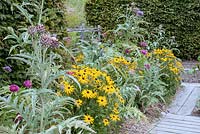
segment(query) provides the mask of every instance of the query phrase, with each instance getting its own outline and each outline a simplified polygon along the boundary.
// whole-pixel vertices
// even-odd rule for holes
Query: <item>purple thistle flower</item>
[[[140,46],[143,47],[147,47],[149,45],[145,42],[140,42]]]
[[[9,89],[11,92],[15,92],[19,91],[19,86],[15,84],[11,84],[9,87]]]
[[[136,9],[136,16],[143,16],[144,14],[144,12],[138,9],[137,11]]]
[[[143,55],[147,55],[148,51],[146,50],[140,50],[140,51]]]
[[[24,81],[23,85],[27,88],[31,88],[32,86],[32,82],[29,80],[25,80],[27,81]]]
[[[148,71],[150,68],[150,64],[144,64],[144,66]]]
[[[51,40],[50,35],[46,34],[42,34],[44,35],[41,35],[40,41],[42,45],[46,45],[45,46],[50,44],[51,42]]]
[[[36,26],[36,28],[37,32],[41,33],[45,32],[45,26],[42,24],[40,24]]]
[[[125,51],[126,55],[127,54],[131,53],[131,50],[127,48]]]
[[[11,72],[12,70],[10,66],[6,66],[2,68],[4,69],[3,70],[7,72]]]
[[[50,46],[48,47],[54,48],[59,46],[59,42],[57,38],[56,37],[52,37],[48,34],[43,34],[40,39],[41,44],[45,46]]]
[[[59,42],[57,38],[55,37],[51,37],[51,40],[50,47],[53,47],[54,48],[59,46]]]
[[[44,25],[40,24],[36,26],[30,26],[28,29],[28,33],[32,36],[37,33],[41,33],[45,32],[45,28]]]

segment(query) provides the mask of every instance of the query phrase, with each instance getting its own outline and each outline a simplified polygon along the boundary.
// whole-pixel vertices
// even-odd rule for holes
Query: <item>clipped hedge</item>
[[[126,12],[127,5],[131,3],[133,1],[131,0],[88,0],[85,7],[86,15],[86,21],[87,21],[89,25],[95,26],[100,25],[104,28],[105,32],[106,30],[110,30],[116,27],[117,24],[123,23],[123,20],[118,18]]]
[[[18,4],[22,4],[23,1],[26,2],[36,2],[35,0],[1,0],[0,5],[0,86],[2,86],[6,83],[19,83],[25,79],[26,79],[25,70],[26,66],[22,63],[18,63],[17,64],[15,60],[5,60],[8,56],[9,50],[11,46],[15,44],[15,42],[11,40],[2,40],[9,34],[10,34],[8,31],[8,27],[12,27],[16,30],[21,27],[26,27],[30,26],[30,25],[27,21],[24,16],[20,14],[19,10],[13,5],[14,3]],[[51,1],[53,0],[45,0],[45,2],[44,6],[46,10],[45,14],[44,15],[42,23],[46,25],[49,31],[50,29],[51,33],[55,33],[54,32],[56,33],[61,32],[57,35],[60,37],[64,36],[66,34],[65,29],[66,24],[64,10],[64,0],[57,0]],[[31,8],[27,6],[27,10],[34,15],[33,19],[37,22],[36,17],[37,19],[37,15],[34,11],[34,8]],[[3,69],[3,67],[8,65],[12,67],[12,72],[10,73],[6,73]]]
[[[198,55],[200,55],[200,4],[198,0],[169,0],[165,1],[161,0],[155,0],[151,1],[147,0],[134,0],[134,2],[136,2],[138,7],[142,9],[145,13],[145,20],[151,23],[151,28],[158,27],[161,23],[166,30],[166,34],[169,36],[175,36],[175,38],[178,44],[178,47],[177,47],[180,51],[180,53],[176,53],[177,56],[183,59],[197,59]]]
[[[179,44],[177,48],[181,51],[180,52],[175,55],[183,59],[196,59],[200,53],[200,4],[198,0],[166,0],[168,1],[160,0],[128,0],[124,1],[120,0],[90,0],[86,5],[86,18],[89,24],[94,25],[99,25],[103,26],[106,30],[110,29],[115,28],[117,24],[122,22],[124,20],[117,20],[120,13],[124,13],[125,10],[123,4],[134,2],[136,3],[137,7],[144,11],[144,18],[146,21],[151,23],[150,30],[162,24],[164,29],[166,29],[166,33],[168,37],[174,36],[178,44]]]

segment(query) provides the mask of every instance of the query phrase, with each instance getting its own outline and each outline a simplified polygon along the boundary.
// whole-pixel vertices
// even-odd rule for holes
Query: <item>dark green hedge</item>
[[[89,24],[94,25],[99,25],[103,26],[106,30],[109,29],[115,28],[117,24],[122,22],[120,19],[118,22],[119,13],[123,13],[125,11],[124,6],[120,6],[123,4],[126,4],[134,1],[139,8],[144,11],[144,18],[146,21],[151,23],[150,28],[150,32],[154,28],[162,24],[165,29],[166,29],[166,33],[168,37],[175,36],[176,41],[179,45],[178,48],[180,51],[180,53],[176,53],[177,56],[183,59],[196,59],[199,54],[200,56],[200,4],[199,0],[129,0],[125,1],[119,0],[92,0],[87,3],[86,8],[86,18]]]
[[[129,5],[130,4],[132,0],[89,0],[86,4],[85,8],[86,14],[86,19],[89,25],[95,26],[100,25],[104,28],[105,32],[106,30],[110,30],[116,27],[117,24],[123,23],[123,20],[118,18],[122,15],[122,14],[126,12],[127,5]]]
[[[11,40],[3,40],[9,33],[7,27],[12,27],[16,30],[21,27],[27,27],[31,25],[27,22],[27,21],[24,16],[20,14],[19,10],[12,4],[16,3],[21,5],[23,1],[26,2],[38,2],[34,0],[1,0],[0,3],[0,86],[4,85],[6,83],[20,83],[24,80],[26,79],[25,70],[26,66],[22,63],[17,62],[13,60],[5,60],[8,56],[9,50],[11,46],[15,44],[15,42]],[[56,33],[60,32],[59,36],[61,37],[64,36],[66,27],[65,17],[64,10],[65,9],[64,4],[64,0],[45,0],[45,6],[44,4],[45,9],[48,9],[44,15],[42,23],[46,25],[49,31],[50,29],[51,33]],[[1,68],[7,65],[12,66],[13,71],[11,73],[7,73]],[[26,8],[28,11],[34,15],[34,19],[36,22],[37,15],[34,10],[34,8],[30,6]]]
[[[198,0],[134,0],[137,4],[137,6],[144,10],[145,14],[145,20],[151,23],[151,28],[157,27],[158,25],[163,24],[163,25],[166,30],[168,36],[175,36],[176,40],[179,45],[178,49],[182,51],[176,55],[180,57],[180,58],[185,59],[196,59],[200,53],[200,1]]]

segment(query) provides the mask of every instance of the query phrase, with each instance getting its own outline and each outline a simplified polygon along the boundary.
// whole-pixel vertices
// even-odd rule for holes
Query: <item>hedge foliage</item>
[[[26,79],[25,74],[24,76],[25,70],[25,65],[22,64],[24,63],[17,63],[13,60],[5,60],[8,56],[9,50],[11,46],[15,44],[15,42],[11,40],[3,40],[9,33],[8,27],[12,27],[16,30],[22,27],[27,27],[31,25],[27,22],[27,21],[24,16],[20,14],[20,12],[14,5],[14,3],[21,5],[24,1],[24,5],[27,1],[28,2],[33,4],[34,3],[38,4],[38,2],[34,0],[1,0],[0,5],[0,85],[6,82],[6,83],[13,82],[11,83],[16,83]],[[42,23],[46,26],[51,33],[56,33],[60,32],[61,33],[57,35],[61,37],[64,36],[66,29],[65,31],[66,22],[64,18],[65,17],[64,10],[64,0],[45,0],[45,12],[42,19]],[[36,21],[37,23],[38,14],[34,11],[36,10],[33,6],[33,8],[29,5],[30,6],[25,6],[27,11],[34,15],[32,19]],[[5,66],[11,66],[13,70],[10,74],[6,74],[2,67],[4,67]]]
[[[179,45],[177,48],[181,51],[175,55],[183,59],[196,59],[200,53],[200,4],[198,0],[166,0],[168,1],[162,0],[131,0],[123,2],[119,0],[114,0],[94,1],[90,0],[90,2],[86,6],[87,17],[87,21],[92,25],[101,25],[107,29],[111,29],[115,27],[115,25],[121,22],[117,20],[121,11],[124,12],[123,6],[119,6],[123,3],[124,4],[131,2],[135,2],[140,9],[144,11],[144,18],[146,21],[151,23],[150,30],[163,24],[163,28],[166,29],[166,33],[168,37],[175,36],[176,40]]]
[[[110,30],[117,27],[115,26],[118,24],[123,23],[123,20],[118,18],[122,15],[122,14],[126,12],[127,5],[131,3],[132,0],[88,0],[85,7],[86,15],[86,20],[90,25],[95,26],[99,25],[103,27],[105,31],[106,30]]]
[[[176,40],[179,45],[178,49],[182,52],[177,55],[181,58],[184,59],[196,59],[200,53],[200,4],[198,0],[166,0],[168,1],[160,0],[151,0],[153,1],[145,0],[134,0],[140,8],[144,10],[145,14],[145,17],[148,22],[151,22],[151,26],[154,27],[158,26],[158,25],[162,24],[166,30],[168,36],[175,36]]]

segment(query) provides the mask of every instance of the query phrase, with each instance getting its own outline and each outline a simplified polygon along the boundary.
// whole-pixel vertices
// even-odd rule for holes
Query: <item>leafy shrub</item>
[[[30,25],[25,16],[20,13],[23,9],[23,11],[31,14],[33,15],[28,17],[32,17],[33,22],[38,22],[39,13],[40,9],[36,6],[42,4],[33,0],[28,3],[26,0],[21,6],[14,5],[16,4],[20,4],[24,1],[22,0],[2,0],[0,3],[0,21],[1,19],[0,26],[0,75],[1,75],[0,79],[1,81],[0,86],[2,86],[6,83],[12,83],[10,82],[19,83],[26,79],[25,71],[27,66],[21,62],[16,62],[10,59],[6,60],[7,56],[8,57],[11,46],[22,43],[20,39],[18,42],[11,40],[2,40],[9,34],[13,34],[13,33],[12,29],[7,27],[14,27],[12,28],[16,30],[15,32],[17,35],[21,32],[19,28],[26,27],[26,28]],[[52,2],[51,0],[46,0],[44,4],[45,9],[45,13],[43,13],[42,22],[43,24],[47,25],[47,29],[51,31],[53,33],[57,33],[59,38],[61,38],[66,35],[65,29],[66,23],[64,16],[65,16],[64,11],[63,0],[57,0]],[[11,66],[13,72],[9,73],[5,73],[5,71],[1,68],[5,66]],[[18,48],[13,51],[13,53],[17,53],[20,49],[21,48],[16,47]],[[20,12],[19,8],[23,6],[23,8]],[[23,36],[25,35],[20,35]],[[17,78],[15,77],[18,76]]]
[[[168,37],[175,36],[176,40],[179,45],[177,47],[180,51],[180,53],[176,53],[177,56],[183,59],[192,59],[190,58],[196,59],[200,53],[200,43],[199,45],[200,40],[199,36],[200,28],[200,16],[199,12],[200,6],[198,1],[194,0],[185,0],[179,1],[181,0],[160,1],[138,0],[134,0],[134,1],[138,7],[145,11],[145,20],[151,23],[150,28],[151,29],[157,27],[161,24],[166,30],[166,34]]]

